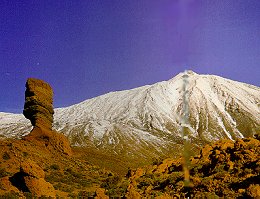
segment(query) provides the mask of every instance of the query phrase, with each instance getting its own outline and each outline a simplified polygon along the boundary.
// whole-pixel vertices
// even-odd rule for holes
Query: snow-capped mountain
[[[183,142],[181,131],[182,126],[181,119],[183,103],[183,73],[181,73],[169,80],[129,90],[113,92],[64,108],[59,108],[55,109],[54,121],[54,129],[62,132],[68,136],[73,145],[83,145],[108,150],[112,150],[116,153],[121,154],[132,155],[136,154],[148,156],[152,153],[160,154],[179,149]],[[187,89],[189,98],[189,119],[190,137],[193,144],[200,144],[206,142],[224,138],[233,139],[249,136],[260,131],[260,88],[258,87],[234,81],[217,76],[209,75],[199,75],[191,71],[187,72],[189,83]],[[24,133],[28,133],[31,127],[29,120],[25,119],[22,114],[0,113],[0,134],[4,137],[22,136]]]

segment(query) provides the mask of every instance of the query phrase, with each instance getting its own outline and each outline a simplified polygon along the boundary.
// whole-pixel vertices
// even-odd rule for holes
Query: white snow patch
[[[219,117],[217,117],[218,123],[222,128],[227,136],[228,136],[229,139],[233,140],[230,134],[226,129],[221,118]]]

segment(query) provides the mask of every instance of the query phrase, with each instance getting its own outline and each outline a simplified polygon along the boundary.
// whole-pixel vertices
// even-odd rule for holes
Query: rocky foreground
[[[77,150],[71,156],[37,145],[32,142],[20,140],[11,141],[11,140],[2,141],[0,146],[1,150],[0,155],[1,159],[0,168],[0,195],[7,198],[12,196],[24,198],[34,196],[41,197],[46,196],[54,198],[86,198],[90,197],[103,198],[112,198],[123,197],[135,199],[136,198],[182,198],[186,197],[195,198],[260,198],[260,153],[260,143],[259,139],[252,138],[238,139],[234,142],[229,140],[222,140],[211,145],[207,145],[200,150],[200,154],[191,158],[190,173],[191,187],[188,191],[184,186],[182,167],[182,158],[173,159],[155,160],[153,164],[143,167],[130,169],[123,177],[98,166],[92,165],[85,159],[80,154]]]
[[[229,140],[222,140],[202,148],[199,155],[191,158],[190,172],[191,176],[191,185],[190,189],[185,189],[184,185],[182,167],[182,158],[178,159],[166,159],[160,162],[156,162],[152,165],[129,172],[126,179],[129,183],[126,195],[131,198],[142,198],[146,197],[151,198],[155,197],[162,198],[182,198],[186,197],[195,198],[260,198],[260,152],[260,143],[259,139],[250,138],[240,139],[234,142]]]

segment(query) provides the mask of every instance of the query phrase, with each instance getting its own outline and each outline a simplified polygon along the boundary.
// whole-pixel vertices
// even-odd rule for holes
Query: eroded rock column
[[[50,85],[47,83],[41,80],[33,78],[29,78],[26,83],[25,100],[24,110],[23,113],[26,118],[30,120],[33,126],[42,127],[48,129],[52,129],[53,117],[54,112],[53,107],[53,91]]]
[[[41,144],[50,149],[54,149],[68,155],[72,155],[72,151],[68,139],[62,134],[52,130],[53,118],[54,111],[53,106],[53,91],[50,85],[42,80],[37,79],[33,78],[29,78],[26,83],[25,100],[24,110],[23,113],[25,117],[31,121],[31,123],[34,127],[33,129],[24,139],[33,141]]]

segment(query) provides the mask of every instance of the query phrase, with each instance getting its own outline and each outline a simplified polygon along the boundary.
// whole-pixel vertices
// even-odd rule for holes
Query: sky
[[[212,74],[238,81],[260,86],[260,0],[254,0],[115,0],[18,0],[0,0],[0,111],[5,112],[22,113],[24,102],[25,83],[28,77],[43,79],[51,85],[54,91],[54,107],[65,107],[113,91],[129,89],[170,79],[186,69],[190,69],[199,74]]]

